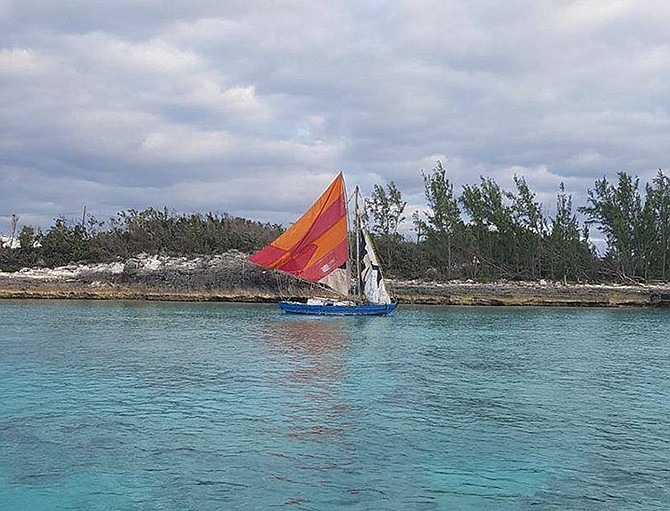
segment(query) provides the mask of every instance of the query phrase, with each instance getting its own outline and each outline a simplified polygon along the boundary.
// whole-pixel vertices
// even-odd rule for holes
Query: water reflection
[[[267,343],[271,352],[278,356],[291,368],[290,381],[297,384],[314,384],[318,386],[332,382],[340,381],[345,378],[344,365],[344,358],[348,349],[348,340],[341,323],[330,318],[299,318],[287,317],[286,320],[275,323],[268,333]]]
[[[277,492],[282,495],[284,504],[310,505],[303,500],[310,487],[329,488],[342,497],[346,497],[348,485],[342,486],[342,480],[354,464],[355,450],[351,442],[356,428],[353,416],[357,411],[350,401],[351,397],[347,390],[347,358],[349,351],[349,341],[344,322],[339,318],[305,318],[285,316],[273,323],[266,339],[266,344],[275,364],[284,370],[278,371],[277,392],[283,396],[279,407],[282,419],[275,433],[283,439],[281,451],[267,453],[273,458],[275,469],[272,476]]]

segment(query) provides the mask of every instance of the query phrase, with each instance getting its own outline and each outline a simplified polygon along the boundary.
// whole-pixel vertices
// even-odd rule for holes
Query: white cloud
[[[639,3],[632,0],[611,0],[604,2],[597,0],[578,0],[568,2],[561,8],[559,3],[559,8],[557,12],[556,21],[557,28],[574,32],[592,32],[613,23],[629,17]]]
[[[33,75],[42,74],[49,70],[50,66],[48,60],[41,55],[39,51],[31,48],[0,48],[0,75]]]
[[[228,133],[220,131],[214,132],[206,132],[189,129],[183,126],[165,126],[144,134],[143,140],[137,156],[142,159],[146,158],[163,163],[180,164],[198,162],[224,158],[232,146],[234,141],[233,137]]]
[[[190,72],[202,68],[203,64],[200,58],[190,50],[179,48],[164,41],[159,38],[137,42],[129,41],[102,32],[92,32],[81,35],[74,35],[63,38],[73,53],[81,61],[104,68],[141,73],[172,74]]]
[[[213,112],[229,116],[235,116],[239,121],[247,123],[265,123],[273,118],[272,108],[263,98],[259,98],[253,85],[238,85],[227,87],[222,84],[226,81],[214,73],[203,73],[188,80],[184,87],[184,103],[193,106],[197,106],[208,109]]]
[[[551,209],[557,185],[562,180],[575,192],[575,205],[596,178],[625,169],[649,180],[660,166],[667,168],[667,141],[670,137],[670,31],[670,6],[667,2],[515,0],[368,2],[328,2],[247,0],[174,2],[149,0],[0,1],[0,166],[23,169],[50,190],[49,199],[29,186],[5,199],[3,208],[30,214],[23,205],[30,204],[48,218],[68,209],[75,188],[103,209],[160,205],[182,209],[219,210],[288,219],[339,170],[346,171],[348,184],[360,183],[366,191],[376,183],[396,182],[417,208],[424,199],[419,168],[429,171],[440,158],[457,190],[487,174],[509,187],[513,173],[522,173]]]

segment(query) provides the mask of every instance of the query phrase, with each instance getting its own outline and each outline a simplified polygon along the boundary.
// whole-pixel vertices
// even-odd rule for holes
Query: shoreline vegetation
[[[467,305],[668,306],[670,302],[670,177],[659,170],[654,180],[641,186],[638,178],[619,171],[616,181],[597,180],[587,192],[586,205],[575,208],[562,183],[557,192],[555,213],[549,217],[523,177],[515,176],[513,190],[505,190],[490,176],[456,191],[440,161],[429,173],[422,173],[426,205],[410,217],[415,230],[409,237],[399,234],[399,225],[407,225],[406,202],[396,184],[374,185],[364,209],[390,289],[401,303]],[[20,216],[12,216],[11,231],[0,243],[0,298],[70,298],[273,302],[328,294],[322,288],[304,283],[282,273],[263,270],[244,260],[246,255],[261,249],[284,231],[283,226],[216,213],[173,213],[165,209],[124,210],[105,222],[87,214],[85,208],[80,220],[57,218],[47,230],[20,224]],[[598,251],[589,236],[597,228],[605,248]]]
[[[230,251],[222,255],[198,257],[177,257],[141,255],[121,262],[90,264],[71,264],[54,268],[27,268],[11,273],[0,273],[0,299],[83,299],[106,300],[191,301],[275,303],[281,299],[302,299],[327,293],[323,288],[298,281],[278,272],[266,271],[247,262],[244,253]],[[670,284],[646,285],[590,284],[567,284],[542,280],[534,282],[514,282],[504,281],[481,283],[470,281],[455,281],[443,282],[390,279],[389,283],[399,303],[431,305],[529,306],[614,307],[670,307]]]

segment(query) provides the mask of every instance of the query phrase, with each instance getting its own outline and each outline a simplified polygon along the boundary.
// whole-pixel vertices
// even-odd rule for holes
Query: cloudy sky
[[[49,225],[55,216],[79,217],[83,206],[102,220],[125,208],[163,207],[182,212],[225,212],[257,219],[287,223],[306,207],[341,169],[350,185],[360,184],[364,190],[394,180],[414,208],[423,204],[421,169],[428,170],[441,159],[455,185],[477,182],[483,174],[508,187],[514,174],[524,175],[550,213],[560,181],[575,195],[575,205],[583,205],[585,192],[596,178],[626,170],[648,180],[667,163],[670,138],[670,2],[663,0],[358,0],[354,1],[160,0],[0,0],[0,231],[8,232],[8,215],[19,214],[21,224]]]

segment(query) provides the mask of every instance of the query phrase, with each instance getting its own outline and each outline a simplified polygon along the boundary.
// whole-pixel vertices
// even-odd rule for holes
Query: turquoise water
[[[281,314],[273,305],[2,301],[0,307],[0,506],[3,511],[59,510],[212,510],[244,509],[365,510],[670,510],[670,311],[483,308],[401,308],[389,318],[303,318]]]

